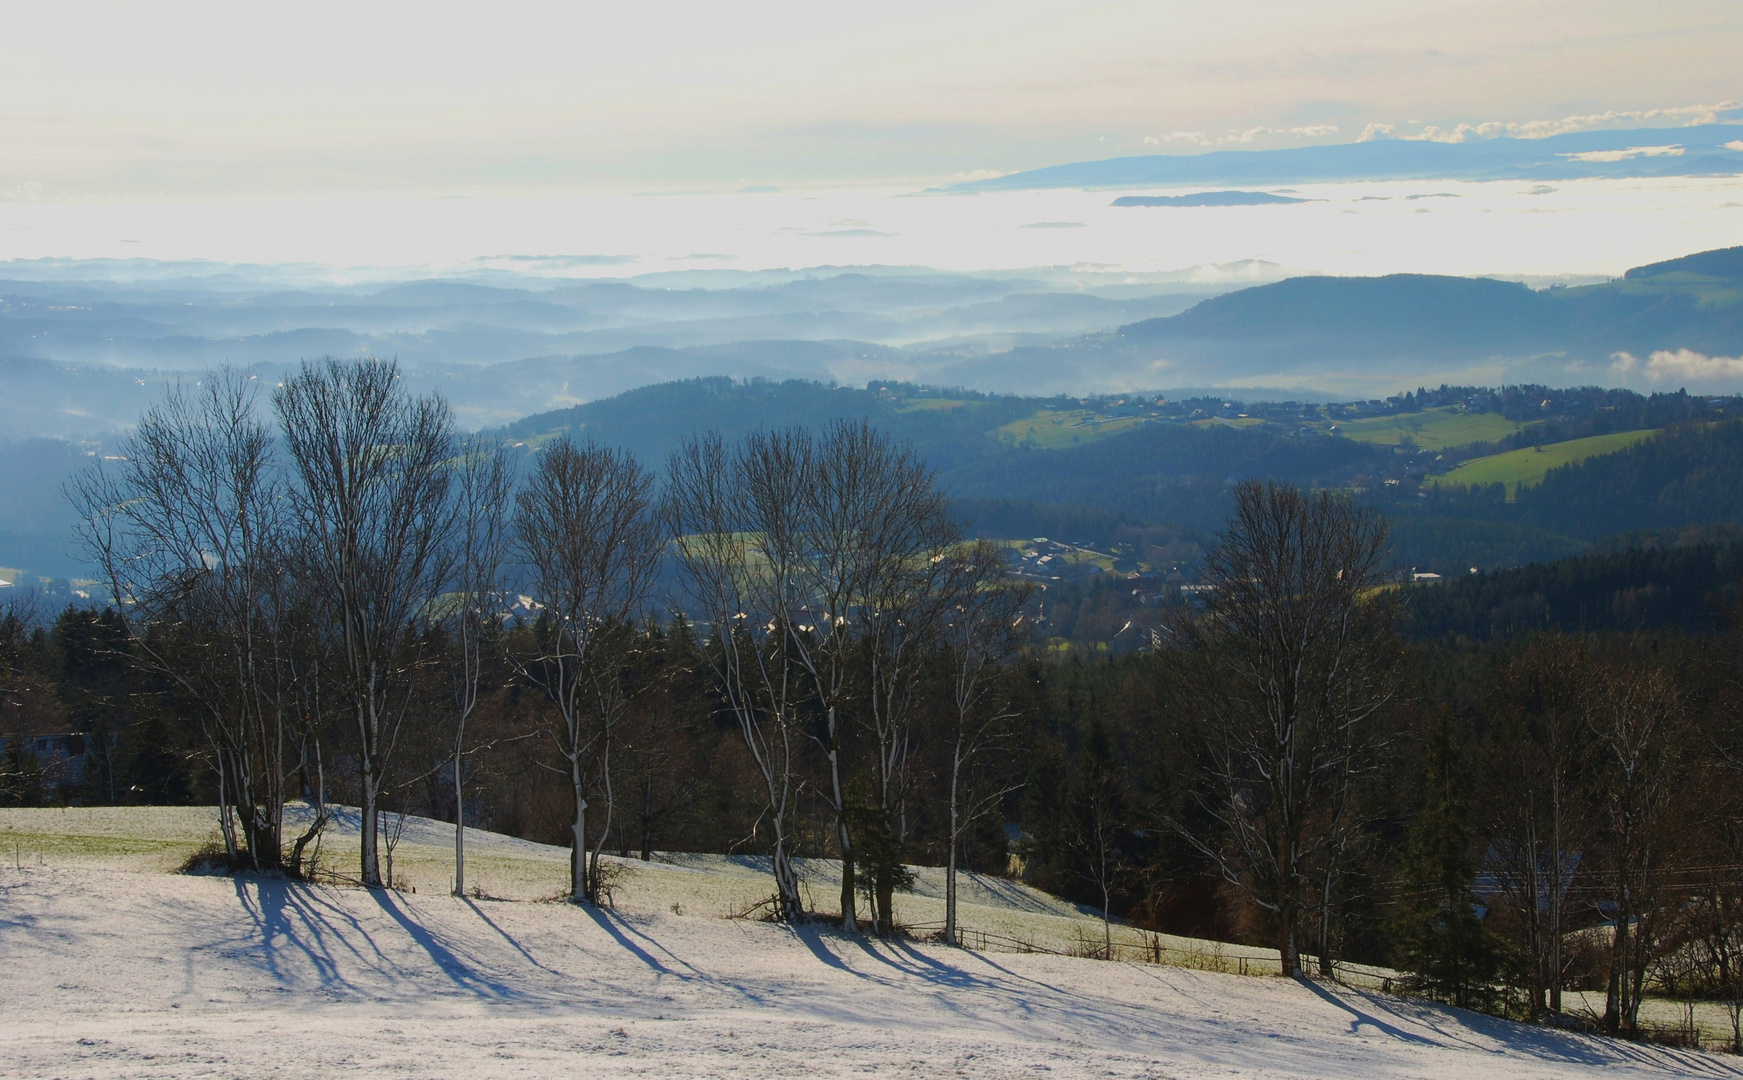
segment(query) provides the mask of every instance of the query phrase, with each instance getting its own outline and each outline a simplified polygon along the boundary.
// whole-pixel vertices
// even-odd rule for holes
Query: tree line
[[[87,550],[107,581],[113,654],[166,695],[216,790],[226,861],[263,871],[303,873],[339,790],[358,807],[359,883],[390,885],[393,836],[382,837],[384,810],[409,806],[414,788],[442,788],[443,811],[456,822],[454,891],[463,893],[467,783],[479,745],[509,744],[566,794],[571,895],[590,904],[603,900],[602,854],[640,807],[645,851],[662,803],[685,796],[658,759],[682,741],[657,732],[675,693],[716,730],[691,732],[691,743],[717,743],[722,726],[739,734],[737,799],[754,810],[742,843],[769,854],[775,918],[807,918],[792,860],[800,845],[814,853],[817,809],[827,821],[825,848],[844,862],[841,922],[888,930],[917,821],[936,816],[953,869],[965,835],[995,806],[980,787],[983,760],[1002,745],[1011,718],[999,674],[1020,645],[1028,588],[1009,577],[1002,548],[965,539],[927,467],[865,421],[684,441],[659,477],[625,451],[557,438],[518,462],[500,442],[458,436],[444,401],[407,394],[391,362],[312,362],[267,394],[247,376],[219,371],[148,410],[114,462],[96,464],[70,485]],[[289,835],[284,806],[307,797],[314,815]],[[919,787],[921,728],[943,764],[924,763],[934,791]]]
[[[231,864],[298,875],[339,804],[360,809],[359,883],[390,886],[398,821],[415,812],[456,822],[455,892],[465,892],[464,828],[478,824],[570,847],[569,893],[580,903],[610,902],[609,852],[740,851],[768,858],[773,919],[838,918],[847,931],[895,932],[893,902],[916,862],[950,868],[945,940],[956,940],[955,871],[1008,872],[1151,929],[1273,945],[1284,973],[1333,975],[1342,961],[1394,965],[1420,993],[1518,1014],[1563,1012],[1568,990],[1603,991],[1605,1028],[1637,1033],[1646,993],[1726,1000],[1743,1001],[1743,839],[1740,635],[1498,633],[1485,640],[1403,637],[1385,517],[1336,493],[1251,481],[1234,489],[1234,512],[1204,558],[1204,589],[1158,615],[1143,651],[1057,653],[1031,633],[1046,596],[1011,577],[1000,545],[966,537],[932,475],[912,451],[863,422],[686,439],[657,474],[623,451],[558,438],[519,459],[494,441],[457,437],[442,401],[406,395],[391,363],[323,361],[266,393],[230,372],[173,392],[143,419],[119,461],[95,466],[72,489],[116,605],[66,611],[49,627],[14,609],[0,624],[8,712],[86,732],[84,802],[217,801]],[[842,895],[820,915],[799,887],[798,857],[841,859]],[[49,798],[12,740],[6,770],[10,800]],[[288,832],[284,805],[297,798],[314,811]]]

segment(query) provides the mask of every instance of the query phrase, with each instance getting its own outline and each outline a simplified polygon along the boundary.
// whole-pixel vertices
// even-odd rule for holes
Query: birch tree
[[[804,693],[785,616],[799,606],[802,566],[800,505],[809,477],[809,445],[794,434],[754,435],[730,452],[718,434],[712,433],[685,440],[668,461],[667,506],[689,604],[708,625],[704,651],[721,697],[737,722],[766,797],[763,815],[773,833],[770,853],[776,917],[788,922],[803,922],[805,914],[790,846],[799,785],[795,770],[796,742],[804,738],[801,710]]]
[[[98,463],[72,481],[67,492],[81,518],[79,532],[137,646],[134,657],[171,683],[197,711],[218,777],[221,831],[232,864],[245,853],[255,869],[272,870],[282,865],[286,730],[294,724],[287,633],[288,582],[283,490],[274,460],[272,428],[259,417],[257,383],[236,371],[210,373],[193,387],[178,385],[144,416],[122,445],[119,463],[112,471]]]
[[[465,811],[464,792],[467,757],[467,722],[476,708],[486,659],[486,645],[498,629],[502,608],[499,580],[509,532],[510,500],[513,481],[512,468],[500,443],[474,437],[462,447],[457,470],[454,577],[447,622],[454,653],[449,668],[455,715],[452,772],[455,819],[455,867],[454,896],[465,896]]]
[[[814,735],[830,767],[830,793],[842,866],[841,906],[844,930],[857,930],[855,846],[848,807],[844,737],[849,704],[857,702],[873,736],[872,783],[876,807],[896,851],[903,840],[902,806],[914,690],[941,602],[942,555],[959,536],[930,473],[907,446],[898,446],[865,420],[833,422],[816,441],[798,429],[782,436],[806,481],[789,488],[798,501],[791,512],[798,525],[796,605],[779,612],[776,620],[791,639],[792,655],[807,678],[821,720]],[[874,888],[879,923],[888,929],[888,873],[880,873]],[[746,445],[750,452],[767,454],[755,438]]]
[[[664,549],[662,526],[652,502],[653,477],[626,451],[576,445],[563,438],[540,449],[536,466],[516,500],[513,541],[518,559],[526,566],[531,597],[543,608],[534,627],[538,655],[520,666],[530,679],[541,686],[557,711],[556,743],[568,775],[574,802],[570,894],[576,902],[599,903],[599,849],[606,843],[612,809],[610,759],[613,737],[631,691],[622,678],[623,661],[637,640],[637,623]],[[595,789],[601,793],[607,818],[598,829],[598,846],[592,845],[588,814]]]
[[[1007,662],[1013,658],[1034,629],[1024,614],[1033,588],[1010,577],[1003,550],[983,539],[951,555],[954,578],[949,593],[953,601],[943,612],[941,633],[950,686],[949,737],[951,741],[947,790],[947,838],[945,943],[959,946],[957,921],[957,873],[963,837],[980,817],[995,810],[1009,790],[995,789],[976,792],[970,785],[976,767],[1009,737],[1011,723],[1019,714],[1000,680]]]
[[[450,575],[453,435],[450,408],[437,396],[411,398],[402,387],[396,362],[372,360],[307,362],[273,394],[273,402],[298,481],[290,488],[290,503],[308,567],[319,584],[321,625],[329,636],[330,672],[354,730],[360,803],[360,880],[367,888],[383,887],[379,843],[379,796],[427,653],[430,604]]]
[[[871,780],[882,831],[889,839],[891,858],[882,859],[874,870],[873,892],[876,922],[881,932],[893,932],[893,892],[899,878],[907,878],[899,862],[908,838],[908,795],[912,779],[910,761],[915,745],[915,722],[923,677],[939,643],[939,632],[963,582],[954,554],[962,536],[931,473],[907,446],[894,446],[887,436],[863,423],[832,429],[830,458],[854,461],[861,480],[859,548],[864,566],[859,618],[866,683],[864,712],[872,739]]]

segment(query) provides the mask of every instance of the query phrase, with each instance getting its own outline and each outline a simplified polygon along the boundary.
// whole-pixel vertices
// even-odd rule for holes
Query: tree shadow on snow
[[[1353,1016],[1349,1030],[1356,1035],[1364,1026],[1410,1044],[1495,1052],[1496,1046],[1477,1041],[1473,1036],[1489,1039],[1522,1056],[1567,1063],[1590,1068],[1631,1064],[1680,1069],[1691,1075],[1719,1077],[1743,1077],[1743,1066],[1712,1055],[1525,1024],[1451,1006],[1393,998],[1355,989],[1336,994],[1304,977],[1296,981],[1324,1001]],[[1402,1023],[1427,1028],[1433,1037],[1409,1032],[1375,1014],[1385,1014]],[[1370,1010],[1358,1008],[1352,999]]]
[[[382,908],[430,958],[433,963],[458,987],[478,995],[502,999],[518,998],[522,996],[507,984],[490,978],[470,964],[445,944],[430,930],[407,913],[393,893],[387,890],[375,889],[370,891],[371,896]]]
[[[483,909],[471,898],[462,898],[462,903],[472,911],[477,918],[524,958],[532,966],[549,974],[561,976],[562,973],[541,962],[518,940],[511,935],[487,915]]]
[[[385,951],[365,924],[344,907],[326,898],[319,887],[281,879],[238,876],[232,880],[239,904],[254,922],[263,954],[260,961],[266,973],[281,985],[294,986],[301,980],[281,959],[287,950],[301,956],[314,972],[316,989],[331,992],[359,993],[361,989],[341,972],[348,960],[392,978],[403,974],[402,963]],[[395,895],[384,890],[369,890],[368,895],[455,988],[480,997],[500,1000],[522,997],[512,987],[491,978],[440,938],[404,907]]]

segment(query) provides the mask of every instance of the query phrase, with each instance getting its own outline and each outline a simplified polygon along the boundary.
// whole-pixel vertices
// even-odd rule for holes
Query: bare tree
[[[834,422],[816,440],[801,429],[780,434],[780,490],[795,499],[787,513],[796,524],[795,585],[774,621],[790,639],[791,654],[807,680],[821,721],[812,734],[828,763],[834,825],[842,862],[841,908],[845,930],[856,930],[856,855],[847,800],[843,736],[850,702],[861,702],[876,744],[872,780],[879,814],[898,849],[903,837],[902,805],[913,693],[942,598],[938,586],[946,577],[940,557],[960,535],[929,472],[912,452],[863,420]],[[882,872],[874,886],[880,921],[887,926],[889,883]],[[771,463],[772,442],[753,435],[745,451]]]
[[[1668,837],[1664,827],[1672,793],[1672,773],[1684,707],[1673,679],[1660,668],[1624,660],[1600,668],[1587,700],[1586,717],[1598,766],[1597,776],[1606,825],[1605,848],[1609,865],[1607,912],[1613,924],[1610,967],[1603,1024],[1606,1031],[1636,1031],[1644,979],[1659,944],[1660,892],[1665,883]]]
[[[610,758],[614,729],[626,706],[629,690],[622,677],[623,660],[638,638],[637,622],[664,549],[662,526],[652,506],[653,477],[626,451],[575,445],[563,439],[543,447],[532,475],[516,499],[514,543],[519,560],[528,568],[531,597],[544,608],[535,626],[539,654],[521,668],[543,688],[558,712],[556,743],[568,770],[574,801],[571,895],[576,901],[599,902],[598,852],[606,842],[612,812]],[[588,810],[596,784],[603,794],[607,818],[590,853]]]
[[[965,582],[954,551],[962,536],[930,471],[907,446],[894,446],[886,435],[862,422],[834,426],[825,439],[825,491],[829,474],[843,474],[834,486],[857,491],[848,502],[857,505],[857,557],[863,566],[857,618],[866,674],[865,713],[872,738],[871,779],[882,831],[889,839],[891,857],[874,868],[874,913],[881,932],[893,932],[893,891],[898,878],[905,877],[898,862],[908,836],[907,800],[911,779],[910,759],[915,743],[915,716],[923,676],[939,642],[939,633]]]
[[[667,506],[690,605],[708,624],[709,639],[704,648],[717,685],[739,727],[766,793],[764,816],[772,829],[771,867],[776,886],[775,915],[791,923],[806,917],[789,846],[799,782],[794,770],[795,742],[802,738],[802,687],[786,615],[801,606],[803,572],[800,509],[809,474],[809,444],[793,435],[755,435],[731,453],[716,433],[684,441],[668,462]]]
[[[411,702],[418,669],[425,659],[431,603],[449,576],[453,440],[450,410],[439,397],[412,398],[402,388],[397,363],[371,359],[340,361],[307,362],[273,394],[273,402],[296,473],[290,500],[307,565],[320,584],[321,622],[331,636],[329,669],[355,726],[361,817],[360,866],[363,885],[382,888],[378,816],[382,785]]]
[[[110,472],[97,465],[73,479],[68,494],[81,516],[80,533],[138,647],[134,656],[151,670],[167,678],[197,707],[219,780],[221,832],[233,861],[243,846],[257,869],[277,869],[282,859],[285,746],[295,675],[287,654],[288,583],[282,489],[273,460],[273,433],[259,417],[253,378],[228,370],[210,374],[193,388],[177,385],[122,444],[119,467]]]
[[[950,689],[950,760],[948,781],[945,943],[958,946],[957,911],[957,875],[962,839],[977,819],[997,808],[1009,789],[990,789],[971,794],[970,779],[983,758],[1003,744],[1019,712],[1004,691],[1000,678],[1006,663],[1032,634],[1033,625],[1024,614],[1033,586],[1013,580],[1002,548],[984,539],[950,555],[954,581],[947,590],[954,602],[946,608],[941,628]]]
[[[1351,822],[1350,779],[1373,742],[1375,717],[1393,698],[1394,647],[1390,604],[1379,586],[1387,533],[1384,520],[1329,491],[1311,497],[1290,486],[1246,482],[1235,490],[1235,514],[1206,562],[1203,610],[1173,620],[1174,647],[1160,653],[1178,697],[1177,707],[1198,732],[1209,757],[1211,790],[1200,793],[1200,804],[1222,835],[1205,836],[1177,821],[1174,827],[1271,917],[1284,975],[1299,973],[1298,923],[1326,882],[1321,869],[1334,857]]]
[[[501,616],[500,576],[508,535],[509,502],[513,484],[513,469],[500,443],[476,437],[463,444],[457,474],[454,574],[447,617],[454,656],[449,668],[455,713],[452,771],[455,823],[455,896],[465,896],[465,813],[464,792],[467,754],[467,723],[477,705],[485,661],[485,643],[499,627]]]
[[[1489,730],[1482,773],[1489,790],[1479,804],[1484,817],[1481,830],[1486,840],[1484,866],[1509,902],[1523,947],[1533,962],[1529,991],[1532,1013],[1545,1009],[1562,1012],[1564,922],[1566,902],[1580,864],[1578,854],[1587,839],[1585,806],[1579,792],[1590,737],[1585,729],[1584,699],[1592,671],[1579,643],[1555,636],[1538,643],[1508,669],[1497,688],[1504,705]]]

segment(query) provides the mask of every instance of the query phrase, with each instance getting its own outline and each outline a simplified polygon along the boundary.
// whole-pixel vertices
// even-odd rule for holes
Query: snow
[[[1163,966],[850,939],[821,928],[724,919],[706,901],[657,909],[654,882],[689,881],[687,896],[740,876],[757,888],[753,863],[674,855],[676,864],[643,871],[615,912],[557,902],[495,901],[446,896],[445,890],[370,892],[341,885],[164,873],[169,849],[113,853],[98,843],[47,845],[57,811],[0,811],[0,1073],[8,1077],[464,1076],[1743,1077],[1736,1059],[1573,1036],[1358,990]],[[132,812],[131,820],[76,811],[61,823],[101,839],[103,829],[129,833],[132,844],[197,827],[197,816]],[[508,838],[476,837],[476,849],[561,871]],[[1030,913],[1022,917],[1088,923],[1081,914]]]

